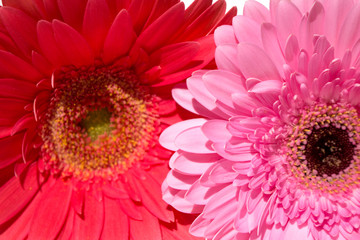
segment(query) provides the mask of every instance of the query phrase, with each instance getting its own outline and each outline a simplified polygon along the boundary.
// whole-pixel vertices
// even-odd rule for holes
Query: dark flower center
[[[308,136],[305,150],[305,154],[308,168],[312,170],[316,170],[319,177],[325,174],[329,176],[333,174],[337,174],[341,171],[346,169],[351,163],[353,159],[355,152],[355,146],[350,142],[349,137],[347,130],[343,130],[339,128],[332,126],[316,129],[314,128],[309,136]]]

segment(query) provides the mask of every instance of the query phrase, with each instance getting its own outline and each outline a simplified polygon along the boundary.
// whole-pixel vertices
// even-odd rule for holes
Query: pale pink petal
[[[238,52],[237,58],[239,66],[243,75],[247,78],[258,78],[262,80],[279,79],[281,78],[274,64],[267,54],[260,48],[254,45],[247,43],[240,43],[237,48]],[[260,64],[261,68],[258,67]]]
[[[174,151],[178,149],[174,142],[178,135],[185,130],[192,127],[200,126],[207,121],[204,119],[192,119],[194,120],[189,120],[177,123],[171,126],[164,130],[159,139],[160,144],[164,147],[170,149]]]

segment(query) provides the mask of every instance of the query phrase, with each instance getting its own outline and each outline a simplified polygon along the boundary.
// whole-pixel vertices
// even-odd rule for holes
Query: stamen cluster
[[[85,180],[90,179],[97,175],[101,176],[112,177],[122,173],[136,162],[142,159],[145,154],[156,142],[159,129],[158,114],[158,98],[151,94],[147,88],[141,85],[132,71],[109,67],[92,67],[94,68],[62,72],[58,75],[48,111],[43,118],[40,131],[44,143],[41,149],[42,158],[45,164],[45,168],[60,172],[64,176],[75,176]]]

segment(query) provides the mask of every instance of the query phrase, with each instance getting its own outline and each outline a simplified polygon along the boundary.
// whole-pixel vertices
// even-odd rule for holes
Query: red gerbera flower
[[[213,59],[214,45],[211,33],[217,25],[229,22],[236,13],[234,8],[225,16],[225,1],[221,0],[212,5],[211,0],[197,0],[185,11],[183,3],[174,0],[8,0],[0,10],[0,188],[0,239],[7,239],[183,239],[188,237],[186,227],[175,223],[179,221],[161,200],[160,183],[166,175],[169,152],[158,145],[158,135],[165,127],[179,119],[175,104],[170,97],[171,85],[189,76],[193,70],[209,66]]]

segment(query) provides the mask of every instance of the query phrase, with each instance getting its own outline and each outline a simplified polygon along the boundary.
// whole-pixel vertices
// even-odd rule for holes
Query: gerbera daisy
[[[167,171],[167,160],[171,153],[158,144],[158,135],[166,126],[179,120],[175,103],[171,100],[170,85],[190,76],[193,70],[212,65],[214,47],[212,30],[220,24],[229,22],[236,13],[236,9],[232,9],[225,15],[225,2],[221,0],[212,5],[212,0],[198,0],[185,10],[184,4],[176,0],[48,0],[44,1],[26,0],[3,0],[4,6],[0,8],[0,179],[0,239],[114,239],[188,239],[187,228],[176,222],[186,223],[186,218],[174,217],[174,213],[161,199],[160,185]]]
[[[244,14],[233,18],[232,25],[222,26],[215,30],[216,51],[215,56],[218,70],[197,71],[187,81],[186,85],[180,85],[173,90],[174,99],[186,109],[204,117],[176,123],[164,131],[160,138],[161,144],[167,148],[176,151],[170,160],[171,171],[163,184],[164,199],[178,210],[189,213],[201,213],[189,229],[193,235],[214,239],[360,239],[360,44],[360,1],[343,0],[319,1],[305,1],[271,0],[269,10],[255,1],[248,1],[244,8]]]

